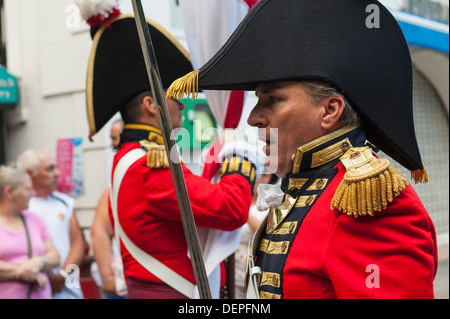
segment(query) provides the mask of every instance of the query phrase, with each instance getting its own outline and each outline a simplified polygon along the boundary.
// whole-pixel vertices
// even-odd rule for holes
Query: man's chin
[[[265,173],[268,174],[274,174],[278,175],[279,171],[278,163],[278,159],[270,156],[267,156],[265,160]]]

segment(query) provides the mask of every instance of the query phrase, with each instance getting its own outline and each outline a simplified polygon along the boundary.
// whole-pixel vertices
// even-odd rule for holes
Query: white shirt
[[[74,206],[74,200],[70,197],[64,194],[57,192],[53,192],[49,197],[45,198],[31,197],[29,204],[29,210],[37,214],[43,218],[50,233],[55,246],[59,253],[61,258],[61,265],[51,270],[56,273],[59,271],[67,258],[71,247],[70,234],[70,218],[72,217]],[[77,276],[69,276],[66,282],[64,290],[58,293],[53,295],[53,299],[82,299],[83,295],[79,281],[79,271]]]

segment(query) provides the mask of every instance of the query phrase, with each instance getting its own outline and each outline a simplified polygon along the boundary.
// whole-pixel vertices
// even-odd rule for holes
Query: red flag
[[[258,1],[259,0],[244,0],[244,3],[245,1],[248,5],[250,10]]]

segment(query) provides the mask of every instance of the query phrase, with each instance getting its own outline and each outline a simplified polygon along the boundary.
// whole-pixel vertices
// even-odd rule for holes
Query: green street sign
[[[13,105],[17,104],[18,100],[18,87],[17,78],[10,74],[4,67],[0,65],[0,104],[4,104]]]

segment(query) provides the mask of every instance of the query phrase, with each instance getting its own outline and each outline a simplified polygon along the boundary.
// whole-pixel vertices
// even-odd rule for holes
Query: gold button
[[[355,152],[357,153],[354,153],[350,155],[350,159],[355,159],[361,156],[361,153],[359,152]]]
[[[283,242],[281,247],[281,251],[284,253],[286,251],[287,247],[287,243],[285,242]]]
[[[278,280],[277,275],[273,275],[272,280],[273,285],[276,287],[278,286]]]
[[[350,149],[350,144],[347,142],[343,142],[341,146],[342,150],[345,152]]]
[[[325,181],[324,179],[319,179],[316,184],[316,189],[321,189]]]
[[[307,206],[311,205],[312,201],[313,203],[314,197],[315,196],[309,196],[305,203]]]

